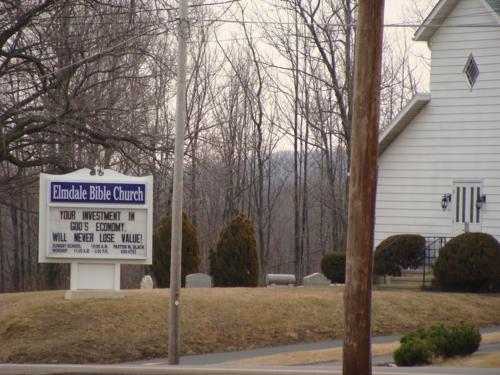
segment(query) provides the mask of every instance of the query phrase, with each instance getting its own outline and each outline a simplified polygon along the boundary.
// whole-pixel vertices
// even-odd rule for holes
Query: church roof
[[[460,0],[440,0],[433,9],[416,32],[414,36],[414,40],[419,41],[428,41],[434,34],[459,1]],[[482,1],[486,7],[490,7],[499,22],[500,22],[500,0],[482,0]]]
[[[420,94],[416,94],[410,101],[398,114],[391,123],[379,136],[379,143],[378,154],[381,155],[398,135],[400,134],[420,111],[431,99],[430,93],[422,93]]]
[[[491,8],[500,16],[500,0],[486,0],[486,1]]]

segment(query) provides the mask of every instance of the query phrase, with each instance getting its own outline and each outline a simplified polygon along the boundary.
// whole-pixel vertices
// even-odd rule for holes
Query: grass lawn
[[[440,363],[439,366],[448,367],[473,368],[500,368],[500,350],[495,352],[480,352],[472,354],[471,356],[461,357],[449,359]]]
[[[114,362],[167,356],[169,290],[162,289],[147,291],[126,291],[124,300],[64,300],[62,291],[30,293],[0,294],[0,362]],[[240,288],[182,289],[181,314],[182,354],[188,354],[226,351],[303,342],[323,341],[343,337],[343,287],[329,288]],[[413,329],[440,323],[448,324],[466,322],[479,326],[500,325],[500,295],[485,295],[396,291],[374,291],[373,296],[373,335],[400,334]]]

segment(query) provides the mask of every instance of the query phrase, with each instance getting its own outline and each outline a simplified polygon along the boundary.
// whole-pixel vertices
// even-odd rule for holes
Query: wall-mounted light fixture
[[[476,202],[476,208],[478,209],[482,209],[483,205],[486,201],[486,195],[482,194],[483,195],[478,195]]]
[[[452,195],[450,194],[445,194],[442,196],[441,203],[441,207],[444,212],[447,208],[449,204],[449,202],[451,202]]]

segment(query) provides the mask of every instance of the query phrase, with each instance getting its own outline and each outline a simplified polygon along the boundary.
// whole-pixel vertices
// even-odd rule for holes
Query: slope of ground
[[[0,295],[0,362],[116,362],[167,356],[169,290],[146,291],[127,291],[124,300],[64,300],[62,291],[49,292],[6,294]],[[187,289],[182,291],[181,312],[182,354],[188,354],[226,351],[303,342],[323,341],[342,337],[343,326],[343,288],[241,288]],[[438,323],[456,323],[464,321],[479,326],[500,325],[500,295],[485,295],[387,291],[375,291],[373,297],[373,335],[400,334],[413,329]]]

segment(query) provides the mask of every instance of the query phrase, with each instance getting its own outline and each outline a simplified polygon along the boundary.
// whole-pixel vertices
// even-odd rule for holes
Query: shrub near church
[[[170,286],[171,239],[171,216],[167,215],[162,218],[160,225],[153,237],[153,262],[151,269],[158,287],[163,288]],[[199,272],[199,267],[201,262],[199,252],[199,246],[197,240],[197,234],[196,229],[190,221],[186,213],[182,214],[182,250],[181,273],[182,286],[185,286],[185,277],[190,274]]]
[[[434,267],[434,274],[437,285],[446,289],[461,291],[485,292],[492,291],[500,291],[500,245],[494,237],[485,233],[463,233],[447,242],[447,243],[440,251],[439,256]]]
[[[333,283],[345,283],[346,259],[346,254],[342,252],[332,252],[324,255],[321,261],[321,269],[324,275]]]
[[[416,268],[421,265],[425,257],[425,238],[419,235],[405,234],[394,235],[387,238],[378,245],[375,251],[374,258],[374,271],[376,275],[382,275],[401,276],[401,269]]]

